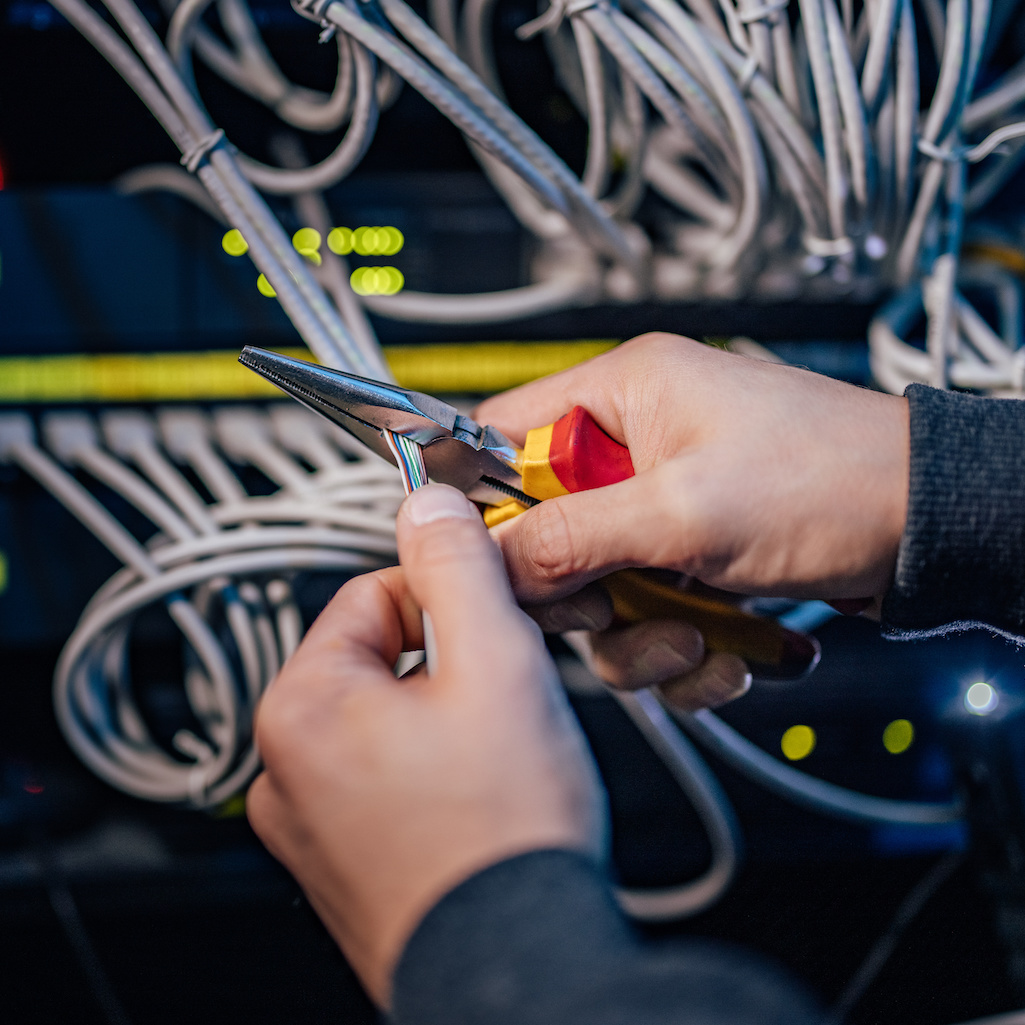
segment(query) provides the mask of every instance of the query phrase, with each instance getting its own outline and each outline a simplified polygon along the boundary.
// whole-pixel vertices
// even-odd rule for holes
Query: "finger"
[[[704,708],[714,708],[740,697],[751,688],[751,675],[745,663],[736,655],[716,652],[708,655],[702,663],[692,672],[660,684],[658,688],[668,703],[680,711],[694,711]]]
[[[437,642],[437,675],[476,681],[483,666],[493,673],[501,673],[505,667],[522,666],[524,653],[540,648],[540,634],[517,607],[498,551],[477,511],[459,491],[446,485],[429,485],[413,492],[402,505],[397,520],[398,551],[411,594],[431,617]]]
[[[592,635],[591,642],[594,663],[602,679],[614,687],[632,690],[657,685],[689,674],[700,666],[705,654],[703,638],[698,630],[688,623],[676,621],[649,621],[618,629]]]
[[[582,630],[592,632],[606,629],[612,621],[612,603],[606,590],[598,585],[588,586],[564,599],[552,603],[525,607],[524,611],[539,625],[543,632],[554,634],[575,630]]]
[[[422,621],[419,607],[410,593],[400,568],[393,567],[351,579],[340,589],[314,622],[303,641],[280,675],[275,689],[322,686],[337,690],[392,679],[391,669],[402,650],[416,650],[423,646]]]
[[[573,493],[544,501],[524,513],[492,528],[492,535],[499,544],[514,592],[520,601],[528,605],[554,602],[618,568],[647,566],[678,567],[685,562],[688,546],[673,522],[683,521],[685,495],[673,499],[673,518],[659,513],[665,504],[659,497],[668,488],[662,481],[665,469],[658,467],[604,488]]]

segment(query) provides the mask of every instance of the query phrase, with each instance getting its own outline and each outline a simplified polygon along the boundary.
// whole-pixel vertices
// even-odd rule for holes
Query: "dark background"
[[[0,605],[0,1020],[13,1025],[60,1022],[358,1023],[373,1020],[367,1001],[290,878],[263,851],[243,820],[147,804],[112,791],[80,766],[59,735],[48,697],[54,662],[85,601],[115,567],[100,545],[25,476],[0,466],[0,547],[9,557],[10,580]],[[957,868],[900,937],[895,953],[849,1019],[858,1025],[942,1025],[1025,1004],[1025,910],[1013,856],[1021,832],[1017,706],[1024,690],[1021,652],[982,633],[912,645],[883,642],[872,623],[835,619],[820,628],[824,662],[808,682],[786,687],[761,684],[723,715],[770,752],[790,724],[813,725],[820,743],[801,767],[837,783],[885,796],[942,800],[961,787],[975,794],[973,825],[922,830],[855,826],[799,810],[715,764],[738,811],[748,846],[738,881],[719,905],[681,926],[656,930],[720,938],[758,949],[799,975],[826,1005],[836,998],[909,892],[951,849],[965,852]],[[0,0],[0,356],[77,352],[141,352],[296,343],[277,305],[257,295],[252,267],[222,253],[219,227],[172,196],[120,197],[107,187],[117,175],[145,163],[177,160],[175,149],[126,86],[44,2]],[[328,197],[340,223],[398,224],[408,243],[396,261],[412,288],[463,292],[523,284],[533,246],[482,178],[455,130],[407,88],[388,112],[359,171]],[[866,384],[865,330],[875,303],[836,304],[674,304],[600,307],[481,329],[378,324],[383,341],[620,338],[655,328],[714,338],[747,333],[795,362]],[[577,694],[574,701],[607,781],[613,803],[616,871],[631,885],[665,884],[699,874],[709,854],[699,824],[667,775],[610,698]],[[511,29],[537,13],[529,0],[510,0],[499,7],[498,54],[513,105],[576,168],[583,162],[584,126],[553,77],[541,43],[511,43]],[[284,69],[306,84],[329,87],[334,55],[284,3],[252,4]],[[240,147],[266,160],[275,123],[264,111],[199,68],[199,82],[212,114]],[[179,651],[158,621],[142,632],[133,649],[133,669],[147,688],[155,717],[172,705]],[[960,688],[975,677],[998,685],[1010,713],[995,723],[957,712]],[[881,730],[895,717],[915,723],[916,743],[899,757],[882,749]],[[987,65],[991,77],[1025,49],[1024,18]],[[305,607],[311,617],[338,581],[320,579],[308,584]],[[311,157],[325,155],[335,138],[307,137]],[[1021,206],[1013,184],[992,216]],[[661,207],[651,200],[641,216],[657,232]],[[1002,781],[998,793],[980,777],[980,764]],[[987,814],[1003,798],[1011,813]]]

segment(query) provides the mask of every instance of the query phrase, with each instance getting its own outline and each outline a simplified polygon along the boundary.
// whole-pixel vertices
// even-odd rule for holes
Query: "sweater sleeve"
[[[696,941],[642,944],[613,903],[608,882],[586,858],[566,851],[535,851],[491,866],[455,888],[428,913],[408,943],[395,973],[392,1018],[394,1025],[734,1025],[808,1025],[817,1020],[803,992],[752,956],[722,945]]]
[[[1018,640],[1025,634],[1025,401],[988,399],[912,385],[906,393],[910,408],[910,482],[908,518],[900,546],[894,582],[882,605],[883,632],[894,638],[925,637],[958,629],[983,626]]]

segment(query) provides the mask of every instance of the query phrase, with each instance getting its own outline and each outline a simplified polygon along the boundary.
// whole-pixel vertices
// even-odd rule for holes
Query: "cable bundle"
[[[30,419],[16,414],[0,417],[0,460],[19,465],[81,521],[125,565],[96,592],[64,648],[55,673],[55,708],[64,734],[83,761],[105,781],[138,797],[205,807],[218,804],[245,786],[259,767],[252,741],[252,719],[257,701],[302,637],[303,623],[293,595],[292,578],[304,571],[360,572],[395,562],[394,517],[402,492],[393,469],[299,406],[288,405],[264,411],[236,407],[216,410],[211,418],[193,409],[164,409],[154,415],[112,410],[95,419],[78,413],[53,413],[42,419],[46,450],[37,444]],[[184,692],[191,718],[173,736],[173,750],[158,742],[140,706],[141,683],[130,678],[127,653],[134,622],[145,608],[162,604],[182,636],[187,652]],[[87,475],[127,501],[157,529],[143,544],[69,471]],[[234,467],[247,467],[280,486],[269,497],[249,494]]]
[[[387,379],[388,372],[377,346],[360,346],[309,271],[282,228],[242,170],[222,131],[215,127],[148,22],[131,0],[104,0],[130,42],[130,46],[82,0],[52,0],[55,7],[95,46],[137,93],[182,152],[182,165],[199,179],[217,210],[247,240],[250,256],[272,286],[291,321],[312,352],[324,362]]]
[[[653,282],[657,295],[689,298],[712,294],[796,294],[806,279],[817,296],[912,282],[943,253],[958,251],[965,200],[957,198],[965,162],[987,160],[1001,143],[1025,136],[1025,124],[1004,124],[1012,110],[1025,101],[1025,70],[1020,65],[988,93],[971,103],[989,31],[994,44],[1008,21],[991,25],[989,3],[951,0],[945,13],[937,2],[923,3],[933,54],[919,55],[913,0],[875,0],[855,12],[854,2],[729,0],[624,0],[622,7],[602,0],[557,0],[520,34],[546,31],[557,72],[589,122],[589,145],[583,180],[597,196],[610,176],[610,153],[624,164],[617,192],[603,201],[620,216],[631,216],[647,184],[684,215],[661,228]],[[458,17],[454,0],[434,0],[431,10],[447,39],[497,92],[501,89],[489,42],[494,0],[466,0]],[[1020,162],[1021,142],[992,164],[970,189],[967,209],[979,209]],[[940,68],[928,108],[920,112],[920,65],[932,59]],[[977,147],[962,147],[964,137],[992,133]],[[381,7],[393,21],[392,10],[403,0],[385,0]]]
[[[913,381],[940,388],[955,387],[989,392],[995,395],[1020,397],[1025,391],[1025,351],[1023,344],[1022,291],[1020,276],[1009,267],[1007,257],[1022,259],[1018,251],[1006,246],[978,246],[980,252],[992,251],[990,259],[975,258],[960,265],[952,253],[940,258],[924,281],[902,290],[879,311],[869,327],[870,364],[876,380],[884,388],[899,395]],[[984,300],[982,308],[995,311],[996,327],[991,326],[968,297]],[[922,348],[908,341],[923,320],[925,344]]]
[[[354,298],[336,268],[331,293],[361,351],[373,352],[373,334],[355,311],[363,308],[404,321],[481,323],[499,321],[600,301],[740,296],[865,298],[895,285],[906,290],[872,328],[872,360],[881,384],[897,391],[912,379],[999,389],[1021,389],[1020,332],[1006,322],[998,333],[973,309],[964,291],[979,275],[958,271],[966,216],[981,210],[1025,159],[1025,123],[1012,120],[1025,104],[1025,68],[1020,64],[976,96],[986,57],[1010,23],[1006,9],[991,15],[989,0],[871,0],[794,0],[686,0],[555,0],[518,32],[522,39],[543,32],[557,74],[589,125],[586,160],[579,177],[507,106],[492,50],[493,0],[429,0],[432,28],[402,0],[293,0],[298,13],[318,23],[339,50],[336,86],[332,94],[317,94],[288,83],[267,52],[242,0],[218,0],[217,11],[231,50],[200,23],[213,0],[164,0],[173,13],[167,39],[181,87],[198,107],[191,75],[191,52],[299,129],[322,131],[349,124],[336,153],[315,167],[270,168],[240,154],[238,172],[263,191],[291,193],[307,205],[354,166],[371,139],[379,107],[404,79],[456,125],[517,218],[542,241],[531,285],[476,296],[412,293]],[[168,170],[147,169],[129,180],[129,188],[167,186],[199,198]],[[654,232],[641,230],[642,203],[651,190],[667,204]],[[913,308],[928,317],[924,350],[902,338],[914,325]],[[108,0],[123,25],[130,0]],[[61,8],[81,6],[83,0],[55,0]]]

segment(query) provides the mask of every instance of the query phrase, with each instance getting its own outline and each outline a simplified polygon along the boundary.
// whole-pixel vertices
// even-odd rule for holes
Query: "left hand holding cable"
[[[260,704],[255,735],[267,769],[251,787],[247,803],[251,823],[271,852],[291,870],[377,1003],[387,1006],[391,974],[404,945],[425,912],[454,886],[488,865],[531,849],[562,848],[600,853],[604,808],[595,770],[535,625],[516,607],[498,552],[473,506],[454,488],[434,484],[416,491],[403,504],[396,526],[401,567],[361,576],[345,585],[324,611]],[[437,641],[437,671],[396,679],[392,669],[401,651],[423,648],[421,609],[430,613]]]

